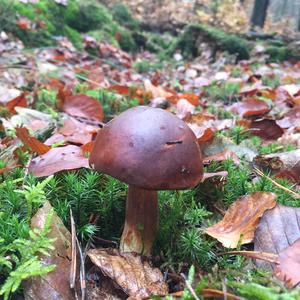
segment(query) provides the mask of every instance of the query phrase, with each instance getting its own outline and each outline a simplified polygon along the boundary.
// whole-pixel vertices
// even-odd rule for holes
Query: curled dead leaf
[[[38,153],[40,155],[47,153],[51,148],[38,140],[34,137],[30,136],[28,129],[24,127],[19,127],[17,128],[16,129],[16,133],[17,137],[21,140],[24,145],[28,147],[34,152]]]
[[[244,117],[258,116],[263,115],[267,113],[271,110],[270,106],[264,101],[254,98],[250,98],[242,102],[238,102],[233,105],[231,109],[233,112],[238,114]]]
[[[239,243],[244,244],[251,242],[253,240],[256,227],[265,211],[272,208],[276,205],[275,198],[276,200],[276,195],[269,192],[255,192],[239,198],[230,206],[222,220],[216,224],[206,229],[205,232],[209,235],[215,238],[222,243],[224,247],[231,248],[235,248]]]
[[[278,263],[275,267],[274,272],[275,276],[281,280],[286,283],[289,288],[293,288],[300,283],[300,239],[297,239],[294,243],[289,246],[279,253],[278,258]]]
[[[24,283],[24,290],[25,300],[46,300],[50,299],[73,300],[75,297],[73,291],[70,289],[69,280],[71,264],[71,234],[63,224],[60,218],[54,213],[51,226],[51,230],[47,237],[56,239],[53,243],[54,249],[50,251],[50,256],[41,257],[43,265],[56,265],[55,270],[45,275],[31,278]],[[46,222],[47,216],[52,208],[49,202],[45,202],[42,208],[41,207],[32,219],[31,224],[31,228],[43,228]]]
[[[163,279],[163,276],[159,269],[152,268],[147,261],[142,262],[141,256],[130,253],[124,253],[120,254],[116,249],[92,249],[87,252],[87,254],[95,265],[99,267],[103,273],[110,277],[114,281],[131,297],[144,298],[150,297],[152,295],[166,295],[168,292],[168,288]]]

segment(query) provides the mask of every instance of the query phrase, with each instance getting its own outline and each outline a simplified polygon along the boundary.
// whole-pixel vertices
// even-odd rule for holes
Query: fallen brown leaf
[[[52,221],[51,230],[47,237],[56,239],[53,244],[54,250],[50,250],[50,256],[42,257],[42,263],[45,265],[50,265],[55,264],[56,266],[55,270],[45,275],[31,278],[24,283],[24,292],[25,300],[37,300],[35,299],[44,300],[54,299],[67,300],[73,300],[75,297],[73,292],[69,286],[69,281],[71,262],[70,260],[71,256],[71,235],[70,233],[63,224],[60,218],[54,213]],[[52,208],[49,202],[46,202],[38,211],[31,221],[31,228],[43,228],[44,226],[49,212]]]
[[[33,175],[37,177],[48,176],[61,171],[66,170],[70,170],[82,168],[89,168],[88,158],[84,156],[84,154],[81,148],[77,146],[71,145],[62,147],[54,148],[50,150],[45,154],[37,157],[31,160],[28,169]]]
[[[275,267],[274,272],[275,276],[284,282],[290,288],[296,287],[295,286],[300,283],[300,239],[297,239],[294,243],[289,246],[279,253],[278,258],[278,263]]]
[[[152,98],[162,98],[167,99],[167,98],[172,96],[173,95],[169,92],[165,90],[161,87],[157,86],[155,86],[149,81],[151,80],[145,80],[144,83],[144,87],[146,91],[147,92],[152,94]]]
[[[81,117],[89,119],[98,121],[102,121],[104,116],[102,107],[100,103],[95,99],[89,96],[82,94],[77,94],[70,96],[66,97],[61,106],[61,109],[72,116]]]
[[[242,117],[259,116],[268,113],[271,109],[270,107],[265,101],[259,100],[255,98],[251,98],[242,102],[238,102],[233,105],[231,109],[233,112],[238,114],[242,116]]]
[[[240,161],[237,155],[232,151],[228,149],[225,149],[225,150],[216,154],[204,157],[203,162],[205,164],[209,164],[213,161],[223,161],[228,159],[232,159],[234,163],[238,165]]]
[[[276,200],[276,195],[269,192],[255,192],[239,198],[230,206],[222,220],[218,223],[206,229],[205,232],[209,235],[215,238],[222,243],[224,247],[231,248],[235,248],[239,243],[244,244],[251,242],[253,239],[255,230],[260,218],[261,218],[265,211],[272,208],[276,205],[275,198]]]
[[[254,250],[256,251],[267,252],[271,253],[278,254],[285,249],[295,242],[296,240],[300,238],[300,208],[289,207],[278,204],[274,208],[266,212],[261,219],[259,223],[255,232],[254,243]],[[268,269],[273,267],[268,263],[257,261],[256,264],[261,267]]]
[[[146,298],[152,295],[166,295],[168,292],[168,288],[163,279],[163,276],[159,269],[152,268],[148,262],[143,262],[140,256],[129,253],[124,253],[120,254],[116,249],[92,249],[87,252],[87,254],[95,265],[99,267],[104,274],[108,276],[120,286],[129,296],[134,297]]]
[[[250,127],[252,134],[260,137],[267,140],[273,140],[277,139],[282,136],[284,132],[282,128],[278,125],[277,124],[275,120],[269,119],[264,119],[260,120],[256,120],[251,122]]]

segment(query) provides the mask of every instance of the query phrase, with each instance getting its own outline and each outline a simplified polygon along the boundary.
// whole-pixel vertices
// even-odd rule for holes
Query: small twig
[[[29,166],[32,159],[33,154],[31,153],[29,156],[29,158],[27,162],[25,167],[24,168],[25,170],[23,178],[23,182],[22,187],[24,188],[25,181],[28,175],[29,171]]]
[[[188,281],[183,273],[181,273],[181,275],[184,279],[186,286],[192,295],[196,300],[200,300],[198,296],[197,297],[196,293],[189,282]]]
[[[86,279],[85,268],[85,256],[82,251],[81,246],[77,238],[76,237],[77,246],[80,258],[81,263],[80,266],[80,277],[81,295],[81,299],[84,300],[85,300],[86,292],[86,282],[85,277]]]
[[[299,199],[300,199],[300,195],[297,193],[283,186],[277,182],[266,175],[260,170],[258,168],[254,167],[254,171],[260,176],[264,177],[270,181],[276,186],[281,189],[287,192],[288,193],[290,193],[294,198]]]
[[[71,260],[70,279],[70,288],[73,289],[75,288],[76,274],[77,266],[77,262],[76,243],[76,231],[75,224],[71,208],[70,210],[71,228],[71,254],[72,258]]]

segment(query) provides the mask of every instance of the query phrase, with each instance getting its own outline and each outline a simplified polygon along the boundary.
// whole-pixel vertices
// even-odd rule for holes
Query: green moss
[[[225,103],[231,103],[237,101],[239,96],[238,94],[240,90],[241,87],[239,83],[222,81],[216,81],[218,82],[214,82],[209,86],[204,89],[207,94],[207,96],[213,100],[214,101],[218,100],[222,100]]]
[[[33,47],[50,46],[55,44],[55,36],[67,36],[76,48],[82,49],[82,38],[79,32],[96,32],[97,40],[106,41],[118,46],[127,51],[135,51],[137,46],[131,31],[117,22],[121,17],[116,11],[117,20],[114,19],[112,13],[105,7],[95,0],[91,0],[85,1],[69,0],[67,6],[60,5],[54,1],[41,0],[36,3],[23,3],[16,1],[4,0],[0,0],[0,28],[5,28],[7,32],[11,33],[22,40],[26,47]],[[33,24],[32,28],[22,29],[17,26],[17,22],[18,16],[23,16],[29,19]],[[134,24],[134,19],[127,16],[127,21]]]
[[[107,24],[112,23],[112,16],[109,12],[107,8],[106,8],[98,2],[94,0],[87,0],[83,1],[79,1],[77,5],[68,13],[66,21],[69,26],[75,29],[80,32],[87,32],[91,30],[95,30],[100,28]]]
[[[271,46],[266,49],[266,53],[270,56],[270,60],[279,62],[287,60],[291,55],[289,54],[291,54],[287,47],[283,47]]]
[[[176,49],[180,49],[184,56],[188,57],[192,56],[195,57],[199,55],[196,41],[200,37],[206,42],[210,42],[214,46],[215,50],[220,50],[227,51],[228,53],[237,55],[237,59],[247,59],[250,57],[249,52],[249,46],[246,40],[233,34],[229,34],[219,29],[202,24],[198,23],[196,24],[192,24],[187,26],[179,37],[176,43],[172,44],[168,50],[169,54],[173,54]]]
[[[138,29],[139,23],[136,19],[134,19],[128,7],[121,3],[116,3],[118,4],[113,5],[112,9],[113,19],[121,25],[131,29]]]

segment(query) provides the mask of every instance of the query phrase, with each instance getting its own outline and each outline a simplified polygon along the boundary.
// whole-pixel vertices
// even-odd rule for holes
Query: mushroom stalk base
[[[121,239],[120,246],[121,252],[134,252],[145,255],[150,255],[152,247],[158,227],[158,206],[157,191],[147,190],[139,188],[129,185],[126,206],[126,215],[124,228]]]

